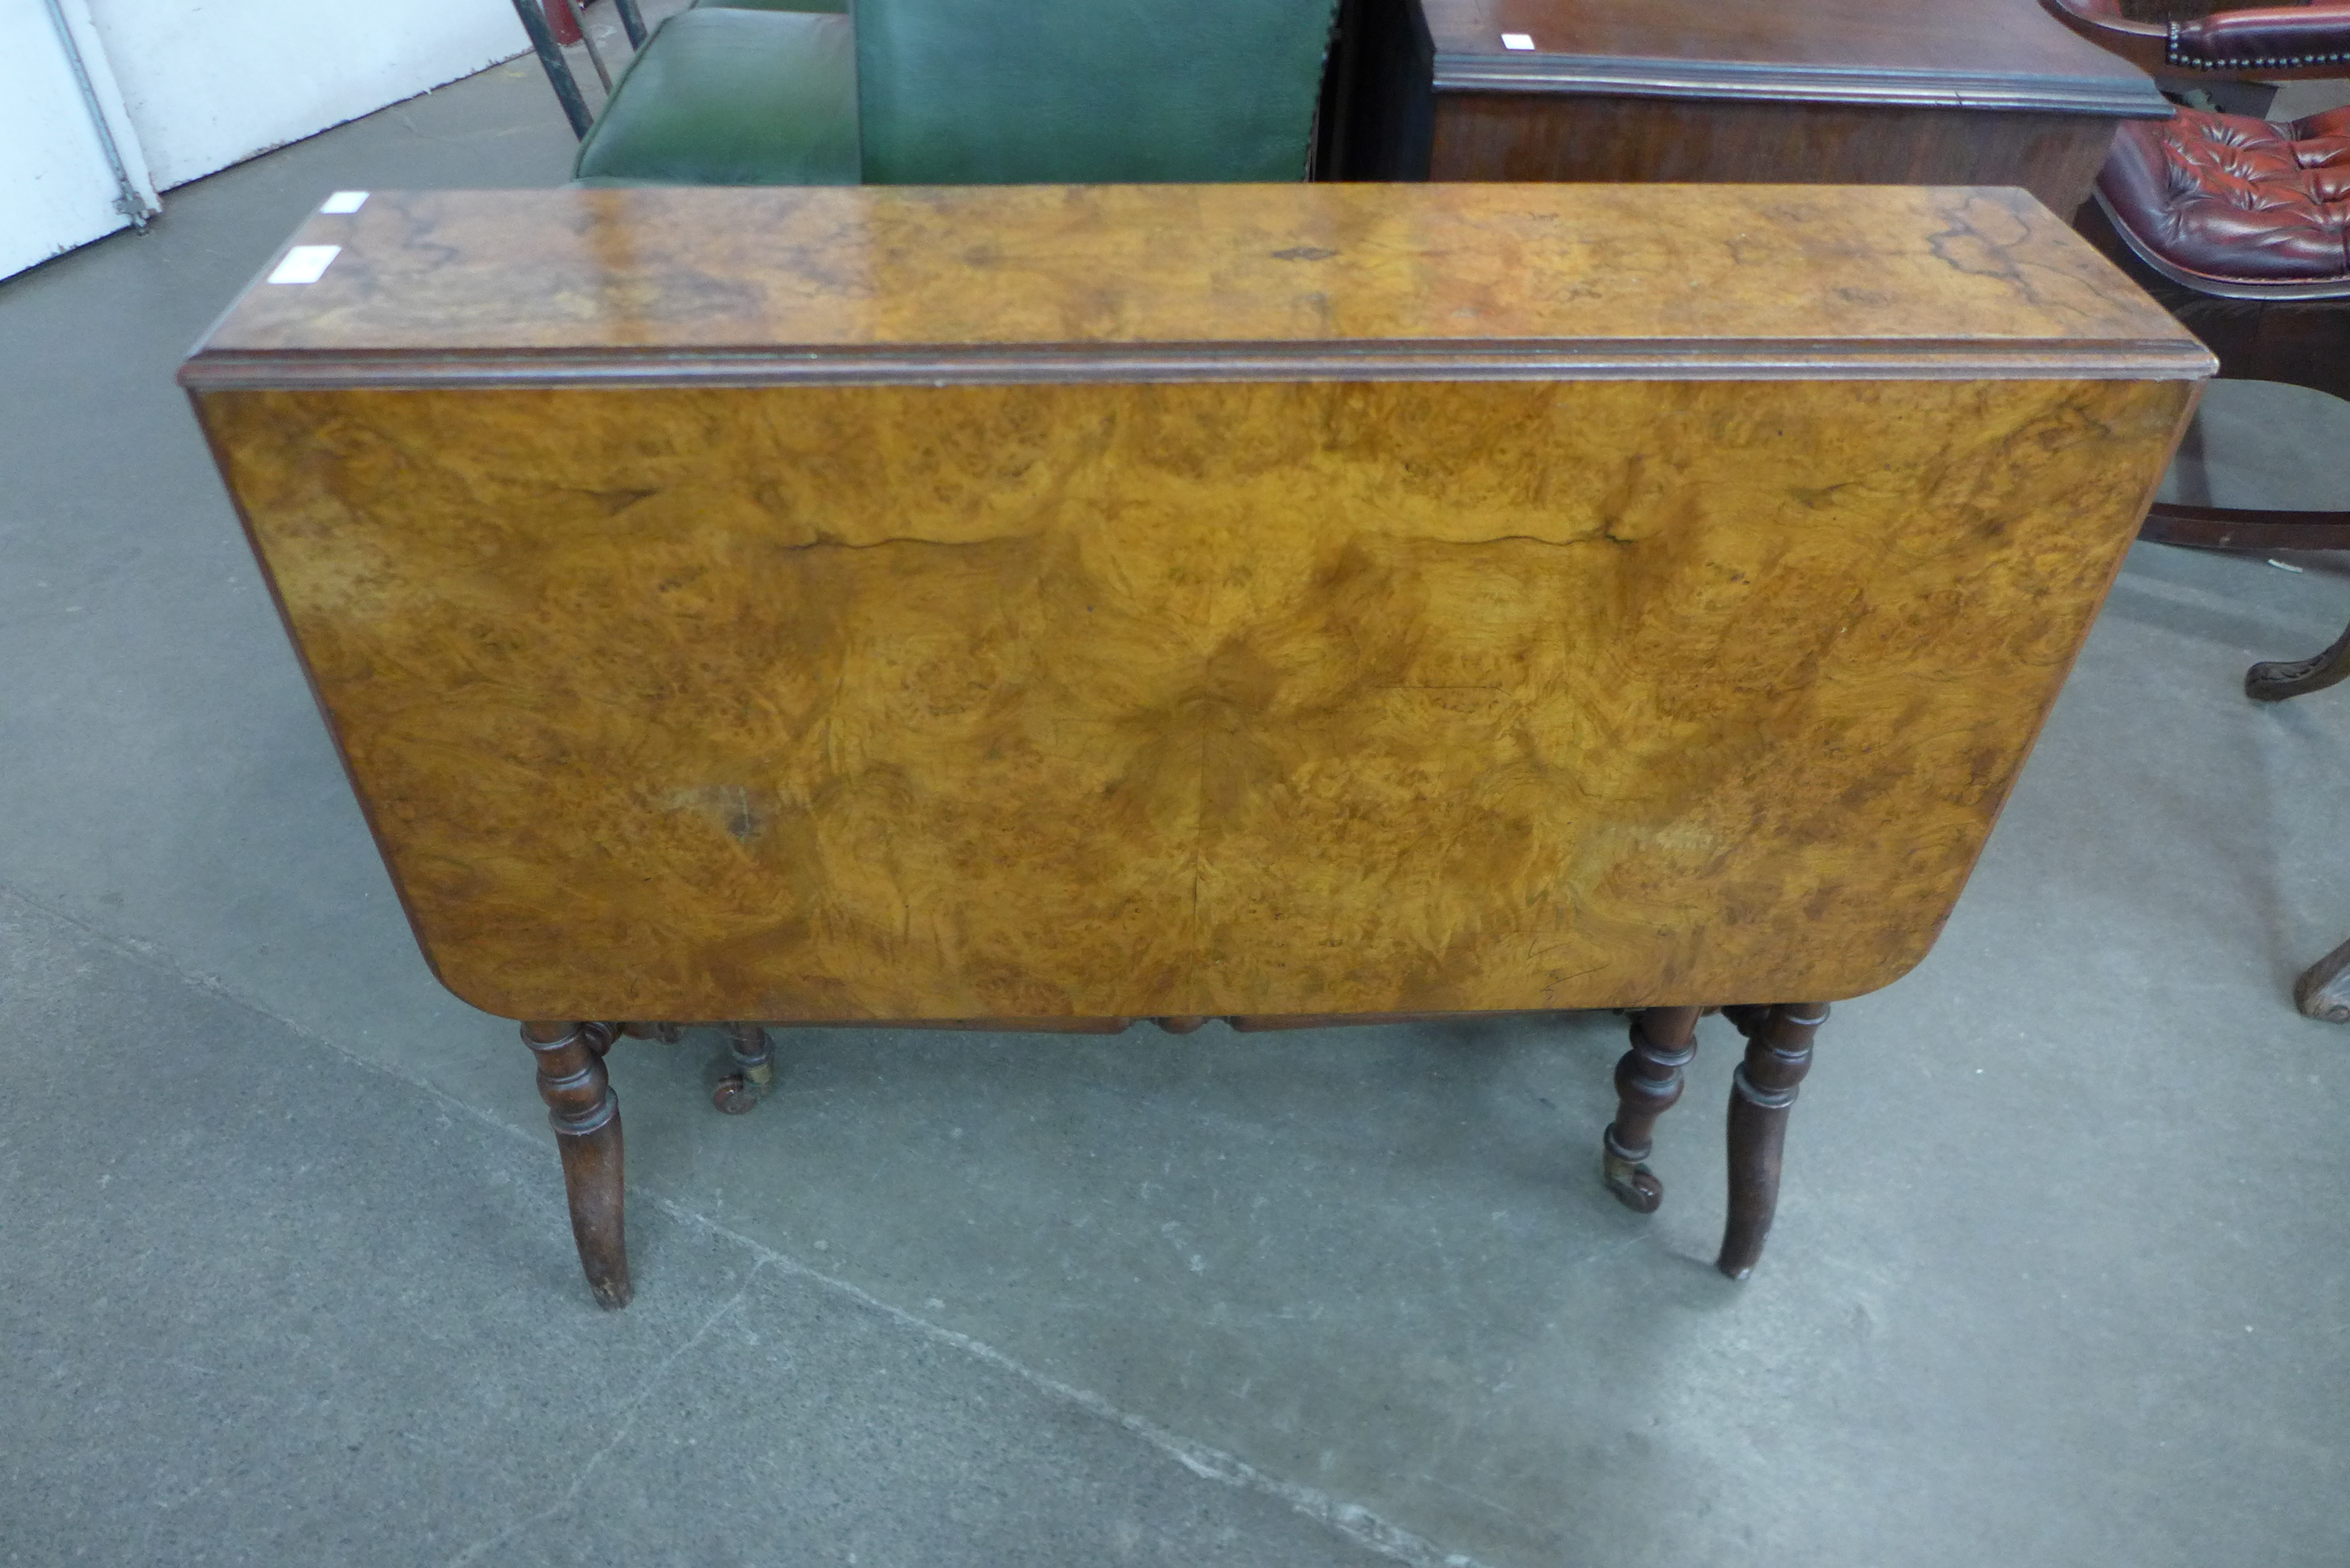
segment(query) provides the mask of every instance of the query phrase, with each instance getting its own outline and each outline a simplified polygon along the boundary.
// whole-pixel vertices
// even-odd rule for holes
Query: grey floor
[[[457,1004],[423,971],[172,376],[175,361],[310,204],[333,187],[556,182],[568,149],[546,90],[525,61],[176,192],[156,233],[109,240],[0,286],[0,1557],[7,1563],[1380,1563],[2147,1568],[2350,1563],[2350,1032],[2298,1019],[2284,998],[2294,971],[2350,932],[2350,689],[2270,710],[2239,695],[2247,660],[2314,651],[2350,614],[2345,571],[2137,547],[1948,934],[1908,979],[1837,1010],[1796,1116],[1778,1233],[1747,1286],[1713,1274],[1730,1032],[1711,1023],[1690,1097],[1660,1136],[1668,1207],[1644,1221],[1605,1197],[1592,1169],[1621,1023],[1077,1039],[836,1033],[787,1037],[780,1093],[747,1119],[709,1110],[718,1042],[622,1046],[638,1303],[600,1314],[575,1275],[550,1138],[511,1027]],[[2350,478],[2350,410],[2257,386],[2214,394],[2185,490],[2339,504]]]

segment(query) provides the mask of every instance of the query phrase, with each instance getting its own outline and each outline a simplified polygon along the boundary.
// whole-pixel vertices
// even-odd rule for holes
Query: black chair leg
[[[2260,701],[2273,702],[2326,689],[2350,677],[2350,628],[2346,628],[2329,648],[2314,657],[2295,660],[2262,662],[2251,666],[2245,678],[2246,696]]]

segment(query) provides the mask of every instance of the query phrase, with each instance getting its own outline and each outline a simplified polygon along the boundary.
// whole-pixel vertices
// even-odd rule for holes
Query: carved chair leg
[[[755,1023],[737,1023],[727,1024],[730,1050],[736,1072],[720,1081],[712,1092],[712,1103],[719,1111],[731,1115],[747,1114],[770,1092],[774,1075],[772,1042],[765,1030]]]
[[[616,1094],[610,1088],[602,1058],[617,1033],[614,1024],[534,1021],[521,1024],[522,1038],[537,1057],[537,1084],[557,1137],[575,1240],[585,1275],[598,1304],[609,1309],[626,1306],[633,1294],[624,1245],[622,1131]]]
[[[1781,1003],[1769,1007],[1724,1009],[1750,1043],[1742,1064],[1734,1072],[1728,1126],[1729,1215],[1717,1268],[1735,1280],[1748,1278],[1759,1259],[1773,1220],[1782,1168],[1784,1132],[1788,1113],[1811,1062],[1813,1036],[1829,1014],[1826,1003]]]
[[[2325,689],[2350,677],[2350,627],[2346,628],[2324,652],[2308,659],[2286,661],[2269,661],[2253,664],[2245,676],[2245,694],[2256,701],[2273,702]]]
[[[1661,1201],[1662,1186],[1645,1163],[1651,1152],[1653,1127],[1659,1116],[1677,1102],[1682,1092],[1682,1071],[1694,1056],[1696,1026],[1701,1009],[1695,1007],[1653,1007],[1635,1014],[1630,1028],[1630,1048],[1617,1066],[1615,1080],[1619,1098],[1618,1115],[1603,1136],[1603,1176],[1609,1189],[1628,1207],[1642,1213],[1655,1212]]]
[[[2350,941],[2345,941],[2304,971],[2297,981],[2293,992],[2299,1010],[2310,1018],[2334,1023],[2350,1023]]]

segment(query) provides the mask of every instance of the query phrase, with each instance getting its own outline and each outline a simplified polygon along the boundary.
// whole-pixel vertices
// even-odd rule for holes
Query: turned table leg
[[[1651,1152],[1653,1127],[1659,1116],[1677,1102],[1682,1092],[1682,1071],[1694,1056],[1696,1026],[1701,1009],[1695,1007],[1652,1007],[1637,1013],[1630,1027],[1630,1048],[1617,1066],[1615,1080],[1619,1098],[1618,1115],[1603,1136],[1603,1175],[1607,1186],[1627,1206],[1643,1213],[1654,1212],[1661,1202],[1662,1186],[1645,1163]]]
[[[1773,1220],[1781,1174],[1786,1118],[1811,1061],[1813,1037],[1829,1014],[1826,1003],[1783,1003],[1765,1008],[1733,1008],[1724,1012],[1749,1039],[1745,1059],[1734,1074],[1728,1124],[1729,1215],[1717,1268],[1733,1279],[1747,1279],[1759,1259]]]
[[[610,1087],[602,1058],[616,1034],[608,1023],[533,1021],[522,1023],[521,1036],[538,1060],[537,1084],[557,1137],[575,1240],[584,1272],[598,1304],[609,1309],[627,1306],[632,1293],[626,1254],[623,1216],[623,1147],[617,1096]]]

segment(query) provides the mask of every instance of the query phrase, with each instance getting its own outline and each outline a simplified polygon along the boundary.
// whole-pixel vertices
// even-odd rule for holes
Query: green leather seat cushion
[[[669,18],[631,61],[578,151],[574,176],[590,184],[855,184],[860,178],[855,36],[847,16],[712,5],[686,10]]]

